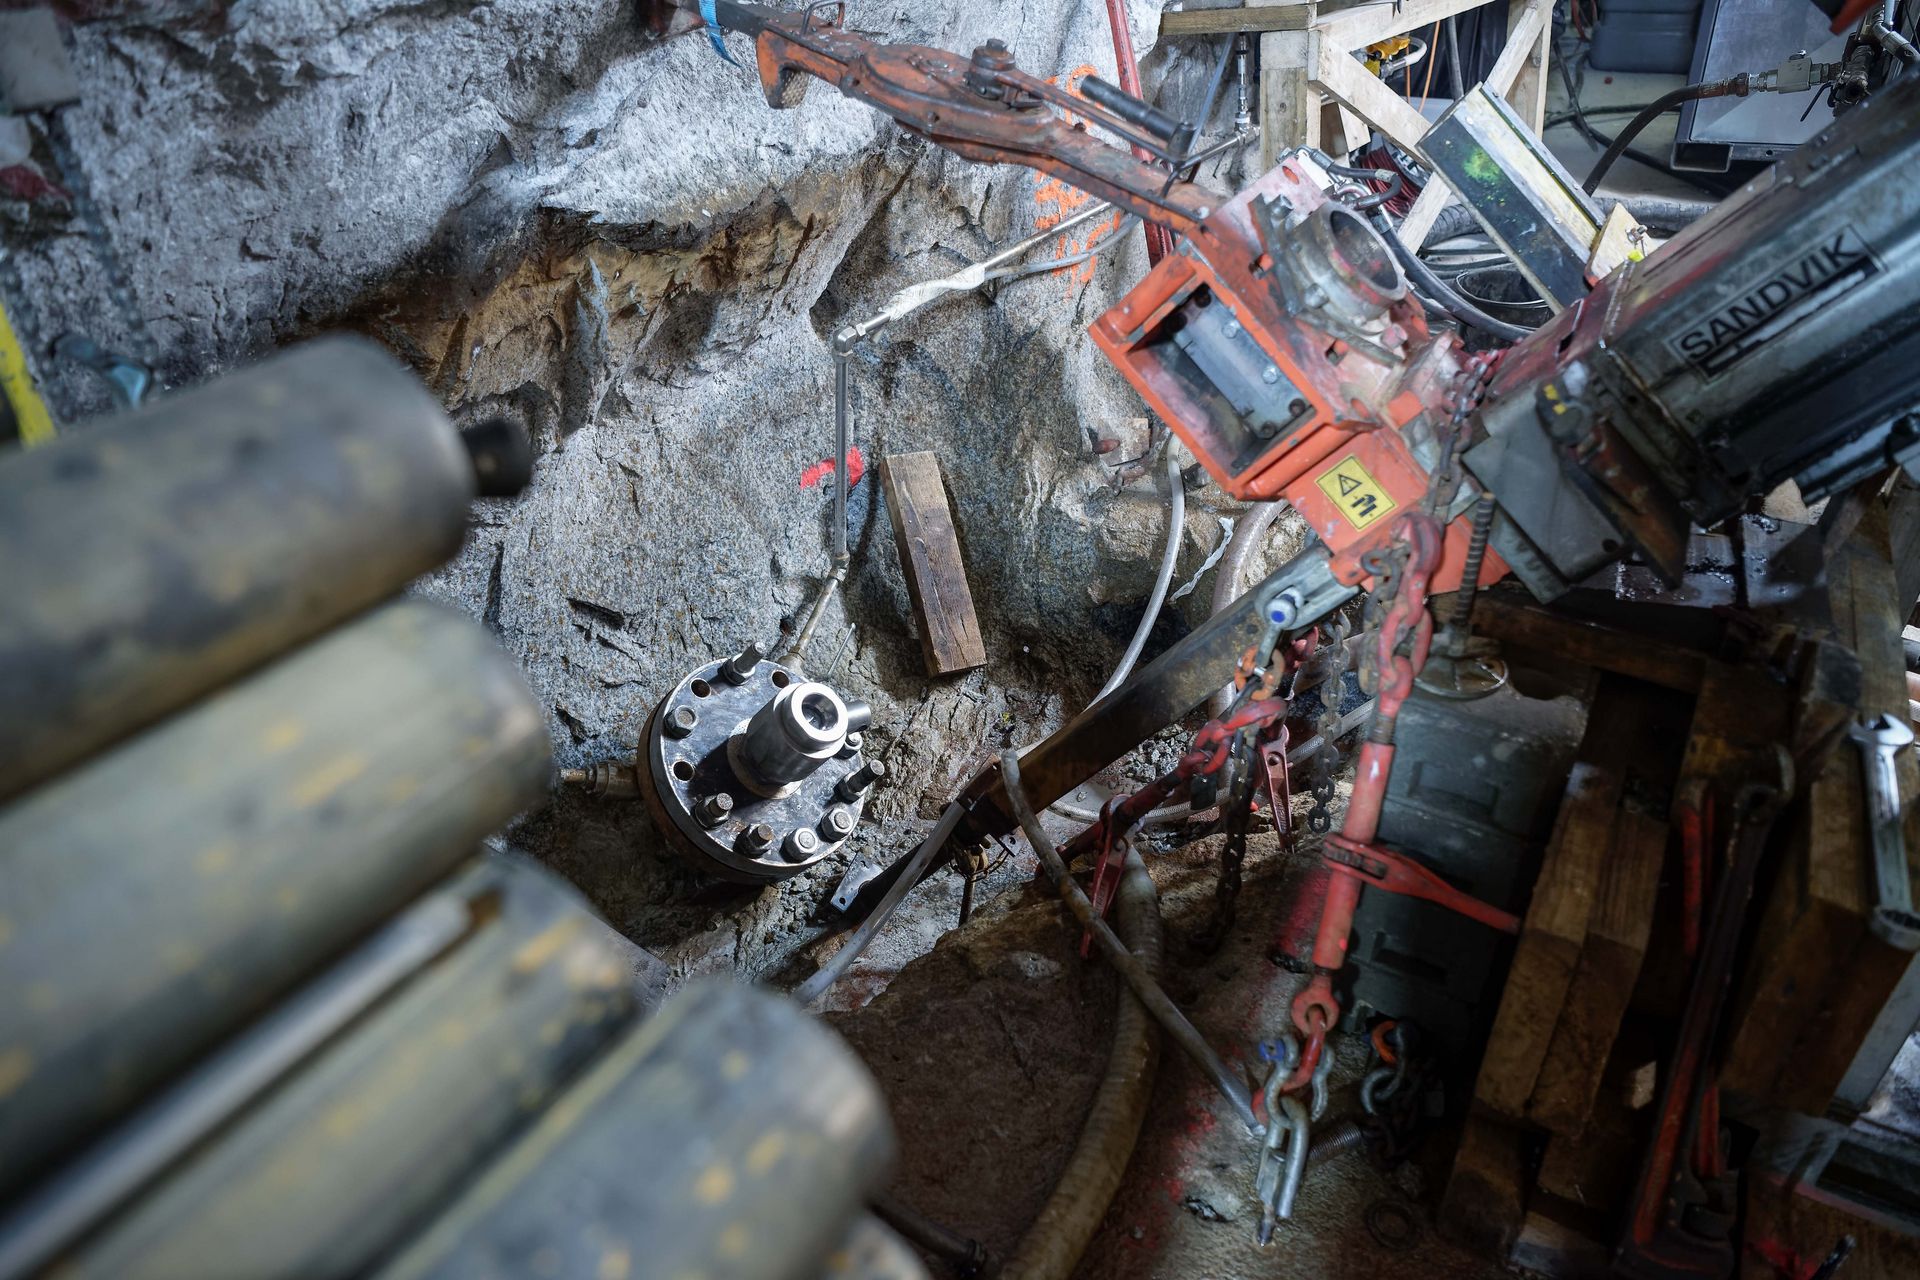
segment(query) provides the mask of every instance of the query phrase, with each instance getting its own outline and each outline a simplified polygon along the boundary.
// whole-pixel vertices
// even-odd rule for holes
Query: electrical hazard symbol
[[[1318,477],[1316,482],[1319,488],[1356,530],[1364,530],[1393,510],[1397,505],[1355,456],[1350,454]]]

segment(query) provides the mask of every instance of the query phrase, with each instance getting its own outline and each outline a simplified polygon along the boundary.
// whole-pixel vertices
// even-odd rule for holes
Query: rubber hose
[[[1691,101],[1730,94],[1746,96],[1748,79],[1742,74],[1731,79],[1685,85],[1662,96],[1640,111],[1614,139],[1583,183],[1583,188],[1588,194],[1592,194],[1611,167],[1628,148],[1633,139],[1649,124],[1661,115]]]
[[[1168,532],[1156,581],[1148,599],[1145,612],[1123,656],[1094,699],[1096,704],[1124,683],[1137,663],[1167,595],[1176,564],[1185,526],[1184,485],[1179,462],[1169,441],[1166,458],[1167,476],[1170,488],[1170,502]]]
[[[1492,335],[1511,342],[1518,342],[1529,336],[1532,330],[1500,321],[1474,306],[1442,281],[1430,268],[1408,249],[1384,217],[1376,220],[1377,228],[1414,286],[1459,320]]]
[[[1067,1280],[1104,1217],[1129,1162],[1143,1124],[1159,1056],[1159,1030],[1136,995],[1121,982],[1108,1065],[1071,1158],[1056,1187],[1000,1274],[1003,1280]],[[1163,949],[1163,929],[1154,885],[1138,852],[1129,850],[1115,905],[1120,939],[1151,976],[1159,976]]]
[[[1220,1057],[1102,918],[1098,916],[1040,825],[1022,787],[1017,752],[1010,749],[1001,752],[1002,778],[1008,803],[1047,875],[1079,924],[1091,934],[1092,939],[1176,1045],[1199,1067],[1250,1133],[1262,1132],[1244,1076]]]
[[[1241,583],[1255,547],[1259,545],[1286,505],[1282,500],[1255,505],[1243,516],[1216,571],[1211,604],[1213,615],[1219,614],[1242,594]],[[1230,685],[1215,695],[1209,712],[1217,718],[1226,713],[1236,690]]]

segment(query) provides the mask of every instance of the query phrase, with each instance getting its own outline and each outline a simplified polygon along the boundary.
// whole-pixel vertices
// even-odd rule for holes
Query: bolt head
[[[1231,338],[1237,338],[1242,332],[1242,327],[1237,320],[1229,319],[1223,327],[1223,331],[1226,337]]]
[[[1279,370],[1273,365],[1268,365],[1262,372],[1261,377],[1263,382],[1269,385],[1276,384],[1280,378]]]
[[[821,842],[814,830],[807,828],[798,828],[788,834],[783,846],[784,855],[788,861],[797,862],[806,860],[817,854],[821,846]]]
[[[694,806],[695,816],[703,825],[712,828],[724,822],[731,813],[734,806],[734,799],[729,793],[721,792],[701,798]]]
[[[667,736],[674,738],[681,738],[691,733],[698,723],[698,714],[690,705],[669,709],[664,719],[662,729]]]
[[[828,810],[821,820],[818,829],[820,836],[830,842],[836,842],[846,839],[855,828],[856,820],[852,810],[842,805],[835,805]]]
[[[1290,413],[1297,416],[1306,412],[1308,408],[1307,402],[1301,398],[1295,398],[1289,402],[1288,408]]]
[[[776,837],[773,828],[768,824],[762,822],[751,824],[744,829],[741,836],[742,843],[751,852],[758,854],[763,853],[772,847]]]
[[[859,753],[863,745],[863,735],[858,732],[850,732],[846,736],[838,756],[842,758],[848,758]]]
[[[1301,602],[1295,592],[1286,591],[1268,603],[1268,617],[1270,621],[1284,629],[1292,626],[1299,616]]]

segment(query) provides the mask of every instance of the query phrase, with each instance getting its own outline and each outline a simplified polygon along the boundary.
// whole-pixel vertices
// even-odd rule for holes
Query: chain
[[[1196,944],[1202,952],[1213,952],[1221,945],[1233,923],[1242,882],[1251,810],[1250,799],[1254,765],[1256,730],[1243,730],[1237,740],[1233,757],[1235,771],[1222,812],[1226,838],[1221,851],[1221,865],[1211,917],[1197,937]]]

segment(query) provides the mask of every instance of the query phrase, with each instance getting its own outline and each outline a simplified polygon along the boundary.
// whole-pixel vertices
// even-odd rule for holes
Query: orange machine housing
[[[1229,494],[1247,500],[1286,499],[1333,553],[1333,571],[1343,582],[1360,583],[1369,578],[1360,557],[1392,541],[1393,516],[1425,501],[1431,475],[1415,452],[1437,458],[1440,434],[1453,428],[1452,404],[1473,372],[1454,334],[1432,330],[1377,236],[1355,232],[1355,218],[1327,197],[1306,159],[1288,159],[1208,216],[1210,253],[1218,259],[1220,245],[1248,245],[1246,271],[1220,270],[1185,241],[1091,327],[1093,339]],[[1250,430],[1243,416],[1174,338],[1179,329],[1212,307],[1225,307],[1233,323],[1271,364],[1270,379],[1292,397],[1293,420],[1267,436]],[[1296,225],[1317,216],[1337,233],[1324,237],[1320,256],[1305,270],[1284,251],[1277,259],[1257,220],[1278,208]],[[1459,587],[1468,535],[1465,520],[1449,521],[1443,558],[1432,589],[1445,592]],[[1503,578],[1508,567],[1490,553],[1481,572],[1482,584]]]

